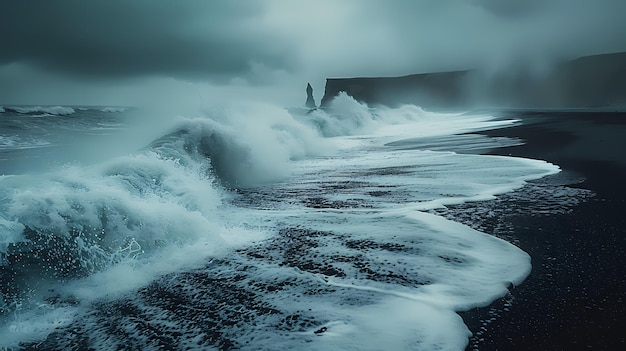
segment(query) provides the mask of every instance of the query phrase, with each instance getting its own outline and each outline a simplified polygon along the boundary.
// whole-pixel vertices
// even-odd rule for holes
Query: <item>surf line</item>
[[[341,283],[332,280],[328,277],[324,276],[320,274],[314,274],[315,278],[327,285],[342,288],[366,291],[392,296],[409,300],[420,303],[426,304],[432,307],[438,307],[443,309],[447,309],[449,307],[443,303],[435,301],[435,300],[422,297],[411,294],[372,287]]]

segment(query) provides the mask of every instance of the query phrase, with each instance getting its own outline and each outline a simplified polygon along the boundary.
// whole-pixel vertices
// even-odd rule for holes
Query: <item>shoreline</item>
[[[470,339],[466,350],[527,350],[622,349],[626,343],[626,310],[622,295],[626,288],[626,220],[623,212],[626,207],[626,187],[622,184],[626,176],[626,157],[621,154],[626,148],[626,113],[508,111],[504,115],[522,119],[521,125],[478,133],[493,137],[517,137],[524,140],[526,144],[492,150],[484,154],[525,157],[545,160],[561,167],[561,173],[536,182],[551,182],[553,177],[573,179],[580,178],[580,182],[563,183],[565,187],[572,189],[589,189],[596,194],[562,214],[537,215],[531,210],[503,218],[512,229],[514,244],[530,255],[533,268],[526,280],[504,297],[487,306],[459,313],[474,335]],[[478,203],[467,205],[477,207],[483,204]],[[514,201],[512,206],[524,206]]]

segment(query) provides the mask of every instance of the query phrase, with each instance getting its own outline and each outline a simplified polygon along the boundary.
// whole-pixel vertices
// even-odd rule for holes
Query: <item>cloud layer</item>
[[[397,75],[431,71],[477,67],[504,69],[513,63],[543,64],[550,61],[597,53],[626,51],[626,22],[620,18],[626,11],[626,2],[619,0],[394,0],[334,0],[190,1],[109,0],[105,1],[4,1],[0,5],[0,79],[19,85],[19,77],[28,77],[28,85],[0,88],[0,101],[42,91],[41,86],[58,84],[69,91],[79,86],[115,86],[157,77],[222,86],[244,85],[259,86],[293,83],[302,79],[320,82],[327,76],[358,76]]]

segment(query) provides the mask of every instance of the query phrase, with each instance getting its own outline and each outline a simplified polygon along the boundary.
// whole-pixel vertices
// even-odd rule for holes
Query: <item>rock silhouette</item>
[[[305,105],[308,108],[315,108],[317,107],[313,96],[313,89],[309,82],[308,84],[307,82],[306,93],[307,91],[307,97]]]

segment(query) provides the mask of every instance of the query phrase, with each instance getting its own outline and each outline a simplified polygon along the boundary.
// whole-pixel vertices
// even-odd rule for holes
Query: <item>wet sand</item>
[[[487,307],[460,313],[474,335],[466,350],[623,350],[626,345],[626,252],[626,113],[555,111],[541,112],[513,111],[506,113],[507,117],[517,117],[523,119],[523,125],[485,132],[489,136],[517,137],[526,141],[524,145],[498,149],[489,153],[547,160],[560,166],[562,171],[557,177],[583,180],[566,186],[592,190],[596,195],[573,207],[569,213],[537,215],[531,210],[504,219],[512,229],[514,243],[531,256],[533,269],[524,283],[512,289],[509,295]]]

